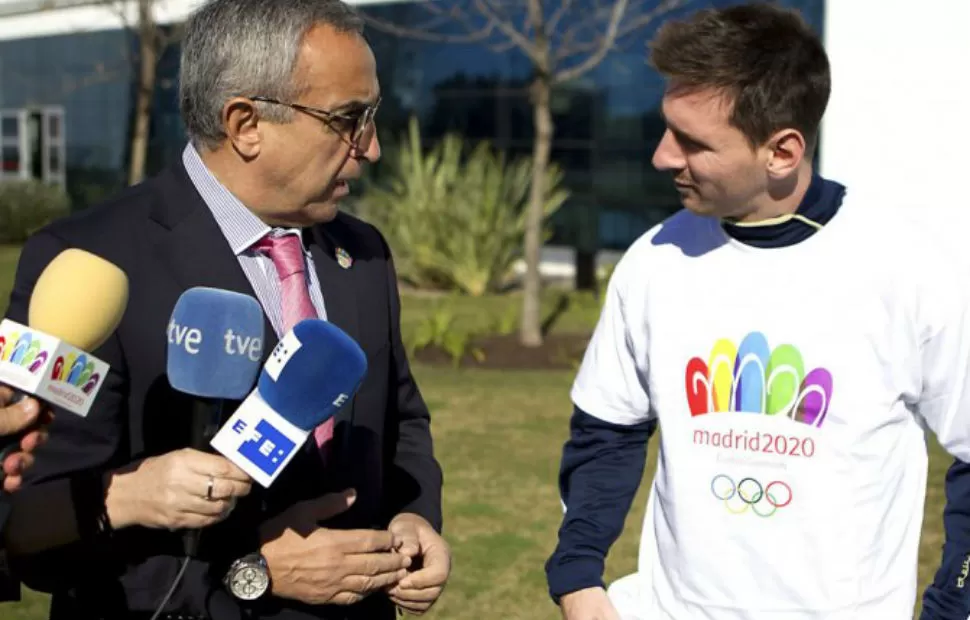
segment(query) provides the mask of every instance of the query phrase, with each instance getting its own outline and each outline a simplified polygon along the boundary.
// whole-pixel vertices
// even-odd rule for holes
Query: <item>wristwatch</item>
[[[239,599],[249,601],[256,600],[262,596],[269,590],[270,580],[268,566],[262,555],[258,553],[252,553],[233,562],[224,579],[224,583],[233,596]]]

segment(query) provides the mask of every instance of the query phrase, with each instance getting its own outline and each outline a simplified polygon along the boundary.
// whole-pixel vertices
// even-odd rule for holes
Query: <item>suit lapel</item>
[[[227,290],[251,296],[258,300],[254,290],[211,212],[193,186],[180,162],[170,170],[174,182],[163,184],[167,194],[153,209],[152,218],[162,229],[161,234],[155,235],[155,250],[162,264],[166,266],[181,291],[194,287],[209,287]],[[267,359],[278,340],[269,319],[264,312],[264,335],[263,362]]]
[[[345,268],[340,265],[337,259],[337,250],[342,250],[353,256],[355,248],[353,239],[339,219],[324,226],[316,226],[311,229],[310,251],[313,258],[318,278],[323,292],[328,321],[339,327],[354,339],[358,340],[358,321],[357,298],[355,273],[352,266]]]

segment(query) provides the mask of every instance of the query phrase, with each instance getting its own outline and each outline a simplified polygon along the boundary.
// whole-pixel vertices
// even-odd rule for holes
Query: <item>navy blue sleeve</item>
[[[970,465],[956,459],[947,472],[945,482],[946,503],[943,516],[944,532],[944,544],[941,563],[933,582],[924,593],[920,620],[966,620],[970,614]]]
[[[618,425],[601,420],[575,407],[570,424],[570,437],[564,446],[559,478],[560,494],[566,510],[559,532],[558,545],[545,566],[550,595],[557,604],[563,595],[589,587],[605,587],[602,579],[607,553],[620,534],[643,475],[648,442],[657,425],[655,420],[633,425]]]

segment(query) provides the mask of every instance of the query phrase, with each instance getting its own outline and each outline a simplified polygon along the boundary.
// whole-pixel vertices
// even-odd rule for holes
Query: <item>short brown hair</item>
[[[809,153],[814,150],[822,117],[827,106],[831,88],[829,61],[822,42],[798,13],[766,3],[751,3],[720,9],[704,9],[683,20],[672,20],[662,24],[650,46],[650,62],[675,88],[692,90],[712,88],[724,92],[734,102],[730,121],[756,146],[763,144],[776,131],[786,128],[798,129],[806,139]]]

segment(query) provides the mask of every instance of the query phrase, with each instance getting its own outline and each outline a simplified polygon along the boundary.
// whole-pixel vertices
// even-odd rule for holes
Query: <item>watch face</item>
[[[268,574],[265,570],[258,566],[247,564],[240,567],[233,573],[230,584],[230,588],[235,597],[245,600],[253,600],[263,595],[268,588],[269,584]]]

